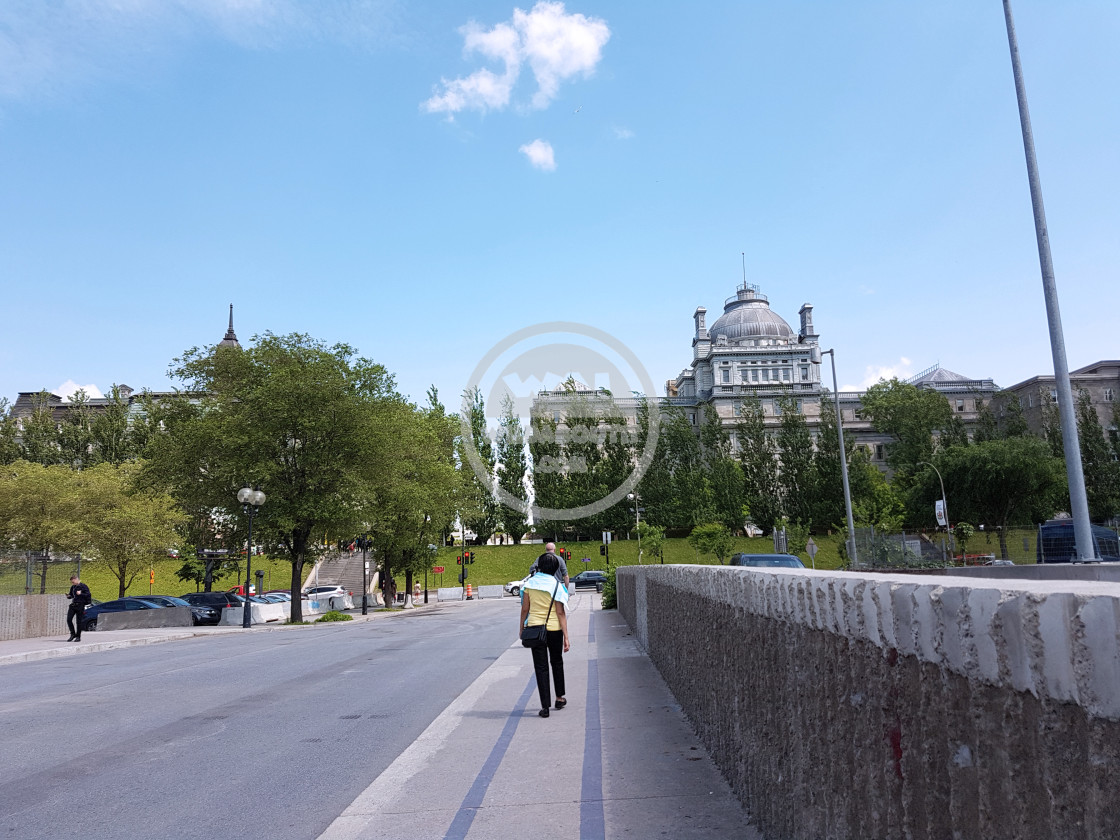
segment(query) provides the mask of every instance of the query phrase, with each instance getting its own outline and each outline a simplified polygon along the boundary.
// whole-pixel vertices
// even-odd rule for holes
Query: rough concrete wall
[[[619,606],[730,783],[768,838],[929,838],[1120,838],[1120,585],[1099,583],[1007,582],[704,567],[626,567],[617,571]]]
[[[65,595],[0,595],[0,641],[40,637],[68,632],[66,627],[65,620],[69,602]]]

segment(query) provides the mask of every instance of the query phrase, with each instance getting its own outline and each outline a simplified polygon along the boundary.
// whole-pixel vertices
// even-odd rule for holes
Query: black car
[[[607,580],[607,576],[605,572],[593,570],[586,570],[569,579],[573,589],[591,588],[597,589],[600,584],[604,584]]]
[[[96,630],[98,616],[103,613],[152,609],[159,609],[161,605],[136,597],[128,597],[106,602],[85,608],[82,630],[87,631]]]
[[[210,592],[197,592],[184,594],[181,598],[192,606],[203,606],[215,608],[219,610],[229,607],[242,607],[244,603],[244,598],[236,593],[223,591],[214,591]]]
[[[781,554],[753,554],[740,553],[732,555],[728,565],[734,566],[755,567],[805,568],[800,559],[793,555]]]
[[[190,608],[194,625],[209,624],[219,624],[221,619],[221,608],[208,605],[194,605],[183,599],[172,596],[156,596],[139,596],[141,600],[147,601],[163,607],[181,606]]]

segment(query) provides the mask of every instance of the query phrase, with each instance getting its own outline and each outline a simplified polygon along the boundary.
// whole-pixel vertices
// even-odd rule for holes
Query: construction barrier
[[[463,587],[448,587],[446,588],[438,588],[436,593],[437,597],[437,601],[458,601],[463,599]]]
[[[505,595],[505,588],[501,585],[486,585],[477,587],[476,594],[477,599],[496,598],[503,598]]]
[[[468,583],[466,586],[466,593],[465,600],[473,600],[473,592],[472,585]]]

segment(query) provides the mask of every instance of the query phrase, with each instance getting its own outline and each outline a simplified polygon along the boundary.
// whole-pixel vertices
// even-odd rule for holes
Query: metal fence
[[[69,590],[71,574],[80,574],[82,562],[80,556],[73,557],[49,558],[34,552],[21,552],[0,555],[0,595],[53,594],[65,594]]]

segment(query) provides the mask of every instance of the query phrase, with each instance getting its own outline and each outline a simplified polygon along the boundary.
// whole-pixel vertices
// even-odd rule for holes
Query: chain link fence
[[[0,554],[0,595],[53,594],[66,594],[70,586],[70,575],[80,574],[82,562],[81,556],[69,557],[51,557],[35,552],[11,552]]]

